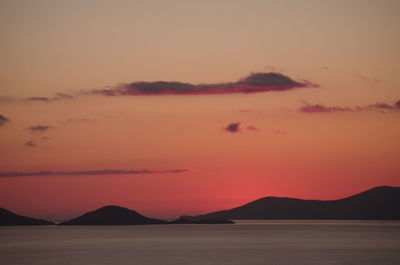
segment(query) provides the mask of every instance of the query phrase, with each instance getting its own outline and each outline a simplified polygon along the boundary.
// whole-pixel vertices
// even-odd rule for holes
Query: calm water
[[[400,264],[400,222],[316,221],[241,221],[235,225],[176,225],[130,226],[72,227],[0,227],[0,265],[101,265],[105,264],[120,265],[157,265],[161,264],[186,265],[215,265],[219,264],[264,265],[318,265],[331,264],[396,265]]]

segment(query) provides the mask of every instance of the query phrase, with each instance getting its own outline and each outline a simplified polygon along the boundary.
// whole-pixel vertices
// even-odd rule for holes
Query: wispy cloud
[[[340,112],[353,111],[353,110],[347,107],[329,106],[327,106],[319,104],[312,104],[304,103],[306,104],[298,109],[300,112],[309,113],[323,113]]]
[[[32,140],[30,140],[26,142],[25,145],[25,146],[34,148],[38,146],[37,145],[36,141]]]
[[[48,130],[53,128],[53,127],[45,125],[35,125],[37,126],[32,126],[25,129],[25,130],[30,132],[33,133],[44,133],[48,131]]]
[[[376,78],[371,78],[363,75],[357,74],[353,74],[355,73],[351,74],[355,77],[356,77],[364,81],[371,82],[376,84],[381,82],[381,80]]]
[[[97,89],[86,92],[88,94],[94,94],[106,96],[124,96],[147,95],[166,95],[170,94],[183,95],[221,94],[236,93],[252,93],[274,91],[284,91],[296,88],[309,87],[315,87],[317,85],[305,80],[301,81],[296,81],[285,75],[278,73],[271,72],[269,73],[253,73],[246,77],[236,82],[227,83],[205,84],[196,84],[173,81],[157,81],[153,82],[139,81],[123,84],[115,87],[104,89]]]
[[[50,137],[46,136],[41,136],[41,137],[36,139],[32,139],[26,142],[25,145],[25,146],[30,147],[38,147],[39,143],[44,142],[42,141],[46,141],[50,139]]]
[[[159,170],[124,170],[106,169],[101,170],[95,170],[73,171],[44,171],[22,172],[0,172],[0,177],[19,177],[42,176],[81,176],[102,175],[106,175],[139,174],[145,174],[168,173],[180,173],[189,172],[189,169],[181,169]]]
[[[0,127],[4,126],[5,125],[11,121],[10,119],[0,114]]]
[[[92,119],[84,118],[69,118],[71,119],[67,119],[66,122],[69,123],[83,123],[90,122],[94,121]]]
[[[28,102],[49,102],[63,100],[71,100],[75,98],[76,97],[71,94],[67,93],[57,93],[53,95],[55,96],[49,97],[41,97],[37,96],[33,97],[24,98],[23,101]]]
[[[261,129],[253,125],[250,125],[246,127],[247,130],[254,131],[260,131]]]
[[[320,104],[310,104],[306,102],[303,102],[305,105],[299,108],[298,111],[306,113],[321,113],[344,112],[348,112],[361,111],[370,110],[382,112],[389,112],[400,111],[400,101],[398,101],[393,104],[383,103],[380,102],[363,106],[350,107],[328,106]]]

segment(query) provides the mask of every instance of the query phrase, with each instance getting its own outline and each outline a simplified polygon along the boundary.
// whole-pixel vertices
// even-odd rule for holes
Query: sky
[[[278,196],[328,200],[341,198],[380,185],[400,186],[400,122],[400,32],[400,1],[341,0],[269,1],[220,0],[186,1],[181,0],[111,1],[96,0],[48,1],[0,0],[0,206],[20,214],[55,220],[64,220],[105,205],[117,205],[135,210],[150,217],[171,218],[181,215],[193,215],[232,208],[265,196]]]

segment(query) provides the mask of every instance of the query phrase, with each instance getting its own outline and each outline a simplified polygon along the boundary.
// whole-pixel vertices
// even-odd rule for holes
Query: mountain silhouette
[[[3,208],[0,208],[0,226],[22,226],[43,225],[53,225],[53,223],[45,220],[39,219],[18,215],[10,211]]]
[[[306,200],[293,198],[277,197],[268,197],[262,198],[233,209],[215,212],[207,214],[196,216],[196,219],[215,218],[220,218],[237,220],[268,219],[343,219],[366,220],[400,220],[400,187],[379,186],[352,196],[337,200],[324,201],[320,200]]]
[[[137,225],[160,224],[167,224],[168,222],[161,220],[146,217],[142,215],[135,211],[117,206],[105,206],[95,210],[87,213],[83,215],[65,222],[60,223],[59,225]]]

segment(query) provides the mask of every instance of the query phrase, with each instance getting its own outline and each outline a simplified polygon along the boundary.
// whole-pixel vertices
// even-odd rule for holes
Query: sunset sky
[[[337,199],[379,185],[400,186],[400,2],[387,0],[332,1],[328,0],[282,1],[209,0],[195,1],[180,0],[106,1],[99,0],[69,1],[38,0],[30,1],[0,0],[0,206],[20,214],[56,220],[68,219],[102,206],[111,204],[129,208],[151,217],[168,218],[231,208],[265,196],[280,196],[310,199]]]

